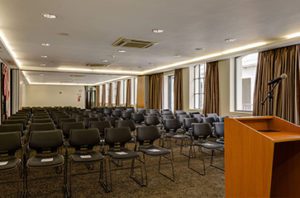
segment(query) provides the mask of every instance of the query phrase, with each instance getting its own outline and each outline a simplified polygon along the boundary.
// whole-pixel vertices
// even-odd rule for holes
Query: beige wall
[[[25,98],[23,106],[72,106],[76,107],[85,108],[84,86],[73,86],[39,85],[26,85],[26,91]],[[78,97],[81,96],[81,98],[79,102],[78,101]]]

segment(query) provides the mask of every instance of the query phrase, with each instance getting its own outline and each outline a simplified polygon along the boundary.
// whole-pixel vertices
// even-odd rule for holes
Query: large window
[[[252,111],[253,109],[253,98],[255,82],[258,57],[258,53],[252,53],[254,54],[250,54],[243,56],[235,58],[235,110],[238,111]]]
[[[174,108],[174,72],[172,71],[173,72],[168,72],[164,74],[163,91],[163,109],[168,109],[173,110]]]
[[[193,109],[203,109],[204,101],[204,93],[205,95],[204,88],[205,75],[206,69],[206,65],[204,64],[196,64],[198,65],[191,66],[190,69],[190,108]]]

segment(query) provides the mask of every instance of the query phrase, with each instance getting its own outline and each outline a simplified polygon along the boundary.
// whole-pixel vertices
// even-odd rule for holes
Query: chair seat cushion
[[[124,150],[116,151],[108,151],[107,154],[114,159],[131,159],[139,157],[139,156],[138,152],[127,150],[129,149],[122,149]]]
[[[224,144],[224,139],[222,138],[218,138],[216,141],[217,143]]]
[[[149,147],[140,147],[139,150],[140,151],[146,154],[146,155],[157,156],[163,155],[170,154],[170,150],[169,150],[165,148],[153,146]]]
[[[16,168],[21,161],[21,160],[14,157],[15,158],[7,159],[9,160],[0,161],[0,170],[5,171],[3,170],[8,170]]]
[[[58,154],[59,155],[48,157],[43,157],[35,156],[28,159],[27,164],[28,167],[37,167],[54,166],[59,166],[64,164],[64,158],[63,156]]]
[[[78,153],[72,154],[70,155],[70,159],[75,162],[90,162],[99,161],[104,159],[104,157],[101,153],[93,152],[88,152],[90,153],[81,154],[83,153]]]
[[[195,144],[203,147],[207,149],[220,149],[224,147],[222,144],[214,142],[198,142]]]

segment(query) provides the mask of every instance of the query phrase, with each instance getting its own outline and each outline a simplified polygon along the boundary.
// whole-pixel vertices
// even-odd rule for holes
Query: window
[[[134,105],[136,104],[137,94],[137,78],[132,78],[131,81],[131,105],[135,106]]]
[[[190,108],[193,109],[203,109],[204,101],[204,83],[205,79],[206,65],[204,64],[199,64],[190,67]]]
[[[108,82],[105,86],[106,91],[105,100],[105,104],[108,105],[109,99],[109,89],[110,85]]]
[[[168,109],[173,110],[174,106],[174,71],[170,72],[168,72],[164,74],[163,89],[163,109]]]
[[[247,54],[249,55],[242,56],[235,58],[235,110],[238,111],[252,111],[253,109],[253,98],[255,82],[256,77],[256,73],[258,58],[258,53],[254,53],[252,54]]]
[[[112,103],[114,106],[116,101],[117,87],[117,82],[112,82]]]

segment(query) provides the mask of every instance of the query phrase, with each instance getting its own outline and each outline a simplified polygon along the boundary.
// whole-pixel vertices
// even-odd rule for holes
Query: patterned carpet
[[[130,170],[113,171],[113,192],[105,193],[105,192],[98,182],[98,173],[83,175],[72,177],[72,196],[77,198],[92,197],[104,197],[111,198],[116,197],[120,198],[137,197],[162,197],[166,198],[181,197],[198,197],[224,197],[224,172],[215,168],[209,166],[210,158],[207,154],[202,154],[205,156],[206,170],[206,175],[202,176],[189,169],[187,157],[179,154],[179,149],[175,147],[174,154],[175,182],[170,181],[158,173],[158,158],[147,158],[148,186],[146,187],[141,187],[129,178]],[[29,183],[30,193],[31,197],[64,197],[62,192],[62,186],[63,178],[48,178],[50,179],[38,180],[31,180]],[[9,183],[11,184],[1,184],[0,191],[0,197],[18,197],[16,188],[17,184]],[[46,172],[41,170],[32,172],[30,172],[30,178],[37,177],[41,177],[49,175],[55,175],[55,171],[52,169]],[[214,164],[220,167],[223,167],[223,153],[217,151]],[[202,162],[199,160],[194,159],[191,167],[202,170]],[[73,171],[74,172],[86,172],[87,170],[84,165],[75,165]],[[1,181],[15,178],[12,173],[8,173],[5,175],[1,174]],[[170,173],[170,165],[164,165],[161,167],[163,172]],[[100,167],[95,165],[95,170]],[[183,151],[188,152],[187,148]],[[122,165],[126,166],[127,162]]]

